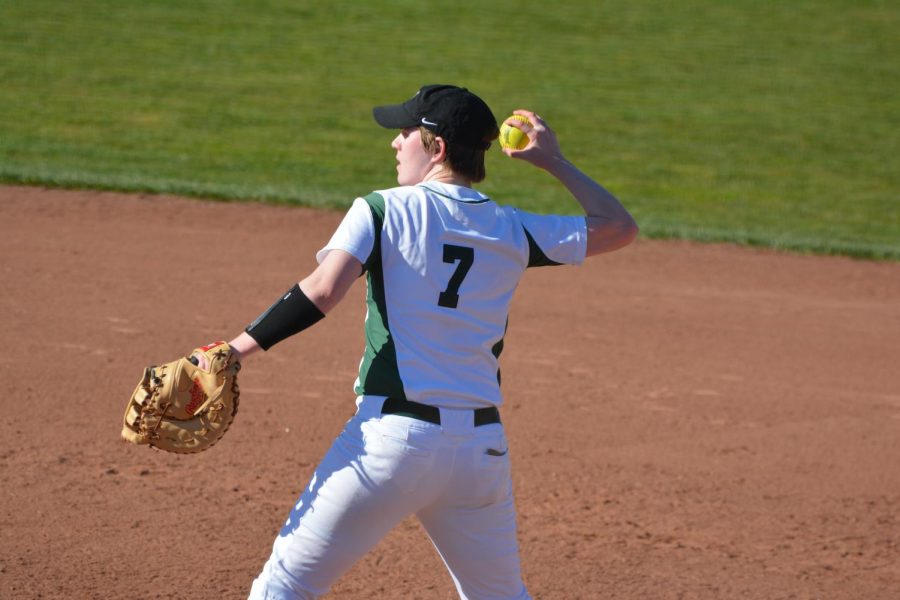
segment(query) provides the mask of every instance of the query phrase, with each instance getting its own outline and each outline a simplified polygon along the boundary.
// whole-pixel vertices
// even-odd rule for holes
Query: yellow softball
[[[513,148],[519,150],[524,149],[528,144],[530,140],[525,132],[504,122],[500,127],[499,142],[502,148]],[[529,119],[522,115],[512,115],[507,119],[515,119],[526,125],[526,129],[530,129],[532,125]]]

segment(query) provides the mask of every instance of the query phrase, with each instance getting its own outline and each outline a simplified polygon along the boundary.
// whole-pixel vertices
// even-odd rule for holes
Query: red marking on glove
[[[199,379],[194,379],[190,392],[191,396],[191,400],[185,408],[185,412],[192,416],[198,407],[207,399],[207,397],[202,388]]]
[[[225,341],[218,341],[210,344],[206,346],[201,347],[200,350],[206,352],[213,348],[214,348],[220,345],[225,344]]]

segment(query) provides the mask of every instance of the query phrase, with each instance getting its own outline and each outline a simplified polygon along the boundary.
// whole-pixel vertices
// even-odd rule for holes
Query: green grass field
[[[479,2],[244,0],[161,1],[109,0],[0,0],[0,182],[174,193],[229,199],[261,199],[319,206],[346,207],[355,196],[393,184],[394,164],[389,134],[370,119],[372,105],[403,100],[424,83],[448,82],[467,86],[488,101],[500,119],[519,106],[538,110],[555,128],[569,157],[619,196],[640,221],[643,235],[743,243],[801,251],[900,260],[900,42],[900,6],[893,2],[861,1],[577,1],[552,4],[528,0]],[[489,179],[481,188],[499,201],[534,210],[575,212],[575,205],[551,178],[493,150],[488,161]]]

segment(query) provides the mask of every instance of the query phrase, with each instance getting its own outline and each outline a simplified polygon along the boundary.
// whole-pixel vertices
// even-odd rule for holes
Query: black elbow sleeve
[[[325,316],[313,302],[303,292],[297,283],[276,302],[249,325],[244,329],[259,345],[263,350],[267,350],[279,342],[313,325]]]

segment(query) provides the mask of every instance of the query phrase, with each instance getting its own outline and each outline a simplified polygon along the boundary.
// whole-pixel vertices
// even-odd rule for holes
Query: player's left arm
[[[331,250],[324,258],[315,270],[297,284],[298,291],[289,290],[288,294],[292,296],[299,291],[303,298],[281,298],[265,313],[246,330],[233,339],[229,344],[234,352],[242,359],[263,349],[267,342],[259,343],[258,338],[263,337],[270,341],[271,335],[288,337],[315,323],[336,306],[343,298],[362,272],[362,263],[348,252],[341,250]]]

